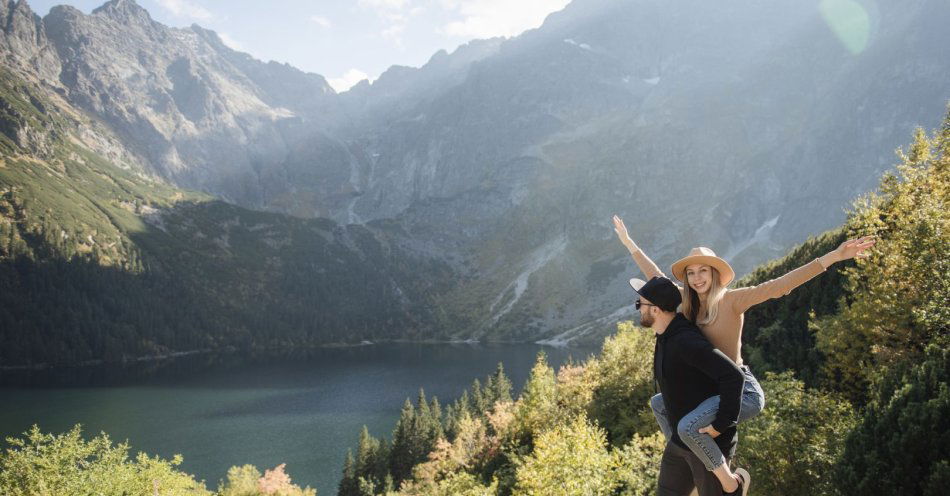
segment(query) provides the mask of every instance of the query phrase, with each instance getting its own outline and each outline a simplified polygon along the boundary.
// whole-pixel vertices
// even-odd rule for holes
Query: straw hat
[[[685,271],[687,266],[694,264],[706,264],[718,270],[721,278],[720,282],[723,287],[727,285],[735,278],[735,272],[727,262],[718,256],[710,249],[706,247],[696,247],[691,250],[687,256],[679,260],[672,265],[671,270],[674,276],[685,283],[686,279]]]

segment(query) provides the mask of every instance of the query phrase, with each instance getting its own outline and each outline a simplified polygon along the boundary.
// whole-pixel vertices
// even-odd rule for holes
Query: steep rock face
[[[220,56],[232,65],[255,86],[262,101],[272,107],[287,108],[304,117],[315,119],[317,123],[324,122],[331,119],[341,119],[339,112],[329,102],[335,92],[321,75],[304,72],[289,65],[272,61],[265,63],[257,60],[245,53],[234,50],[224,44],[215,32],[193,24],[190,28]]]
[[[112,0],[88,15],[68,6],[55,6],[41,22],[23,2],[5,7],[7,52],[34,66],[41,77],[54,79],[69,102],[105,121],[139,158],[146,170],[182,186],[208,191],[240,204],[263,208],[288,191],[298,172],[320,167],[319,163],[287,164],[285,158],[304,141],[323,136],[320,123],[326,121],[333,105],[323,105],[334,93],[321,76],[302,72],[285,65],[255,61],[224,46],[215,34],[195,26],[189,29],[168,28],[152,20],[147,11],[131,0]],[[310,207],[302,213],[308,216],[327,213]]]
[[[403,66],[392,66],[387,70],[371,85],[364,80],[339,97],[354,119],[362,121],[364,126],[371,126],[388,116],[397,116],[403,112],[409,111],[420,102],[441,94],[447,89],[464,82],[470,66],[474,63],[497,54],[504,41],[503,37],[483,40],[474,40],[458,47],[450,54],[444,50],[437,51],[425,65],[417,69]]]
[[[58,81],[60,63],[55,49],[48,41],[45,35],[45,30],[41,18],[31,10],[25,0],[2,0],[0,4],[0,43],[4,65],[23,68],[25,72],[33,74],[47,81]]]
[[[498,53],[473,63],[463,81],[388,119],[363,141],[373,161],[365,171],[368,186],[352,207],[361,219],[398,214],[406,224],[429,226],[415,231],[437,246],[462,248],[478,276],[446,299],[459,302],[456,315],[477,306],[469,323],[489,335],[526,336],[555,329],[588,332],[585,322],[605,316],[617,317],[630,298],[623,278],[636,271],[608,227],[611,213],[624,214],[637,240],[664,268],[694,245],[712,246],[742,272],[843,219],[843,209],[893,162],[891,151],[918,125],[933,126],[946,99],[950,60],[938,53],[949,6],[928,0],[879,7],[867,1],[857,11],[828,13],[818,1],[726,6],[701,2],[622,2],[576,1],[548,18],[543,27],[502,44]]]

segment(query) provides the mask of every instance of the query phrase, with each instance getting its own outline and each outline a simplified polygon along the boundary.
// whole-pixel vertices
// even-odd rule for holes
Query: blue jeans
[[[699,433],[698,429],[710,425],[718,412],[720,398],[718,395],[709,398],[702,402],[696,408],[681,419],[677,426],[677,432],[680,438],[703,463],[707,470],[711,471],[726,463],[725,457],[713,438],[709,434]],[[747,366],[741,366],[745,380],[741,400],[739,422],[752,418],[762,411],[764,407],[764,393],[760,385]],[[650,404],[660,428],[668,440],[673,436],[661,393],[651,397]]]

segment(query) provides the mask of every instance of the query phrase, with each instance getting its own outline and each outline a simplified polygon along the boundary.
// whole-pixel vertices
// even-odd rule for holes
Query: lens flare
[[[857,55],[866,49],[870,36],[870,17],[866,9],[860,4],[853,0],[821,0],[819,7],[821,15],[832,31],[850,53]]]

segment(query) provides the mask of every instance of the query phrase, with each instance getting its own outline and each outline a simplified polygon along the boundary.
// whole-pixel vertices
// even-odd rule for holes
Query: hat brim
[[[638,295],[640,290],[646,283],[646,281],[636,278],[631,278],[628,282],[629,284]]]
[[[721,279],[720,284],[725,287],[735,278],[735,272],[726,261],[716,256],[700,255],[694,255],[685,257],[679,260],[672,265],[671,270],[674,276],[679,280],[685,283],[687,282],[685,272],[687,266],[695,264],[703,264],[708,265],[716,269],[720,274]]]

